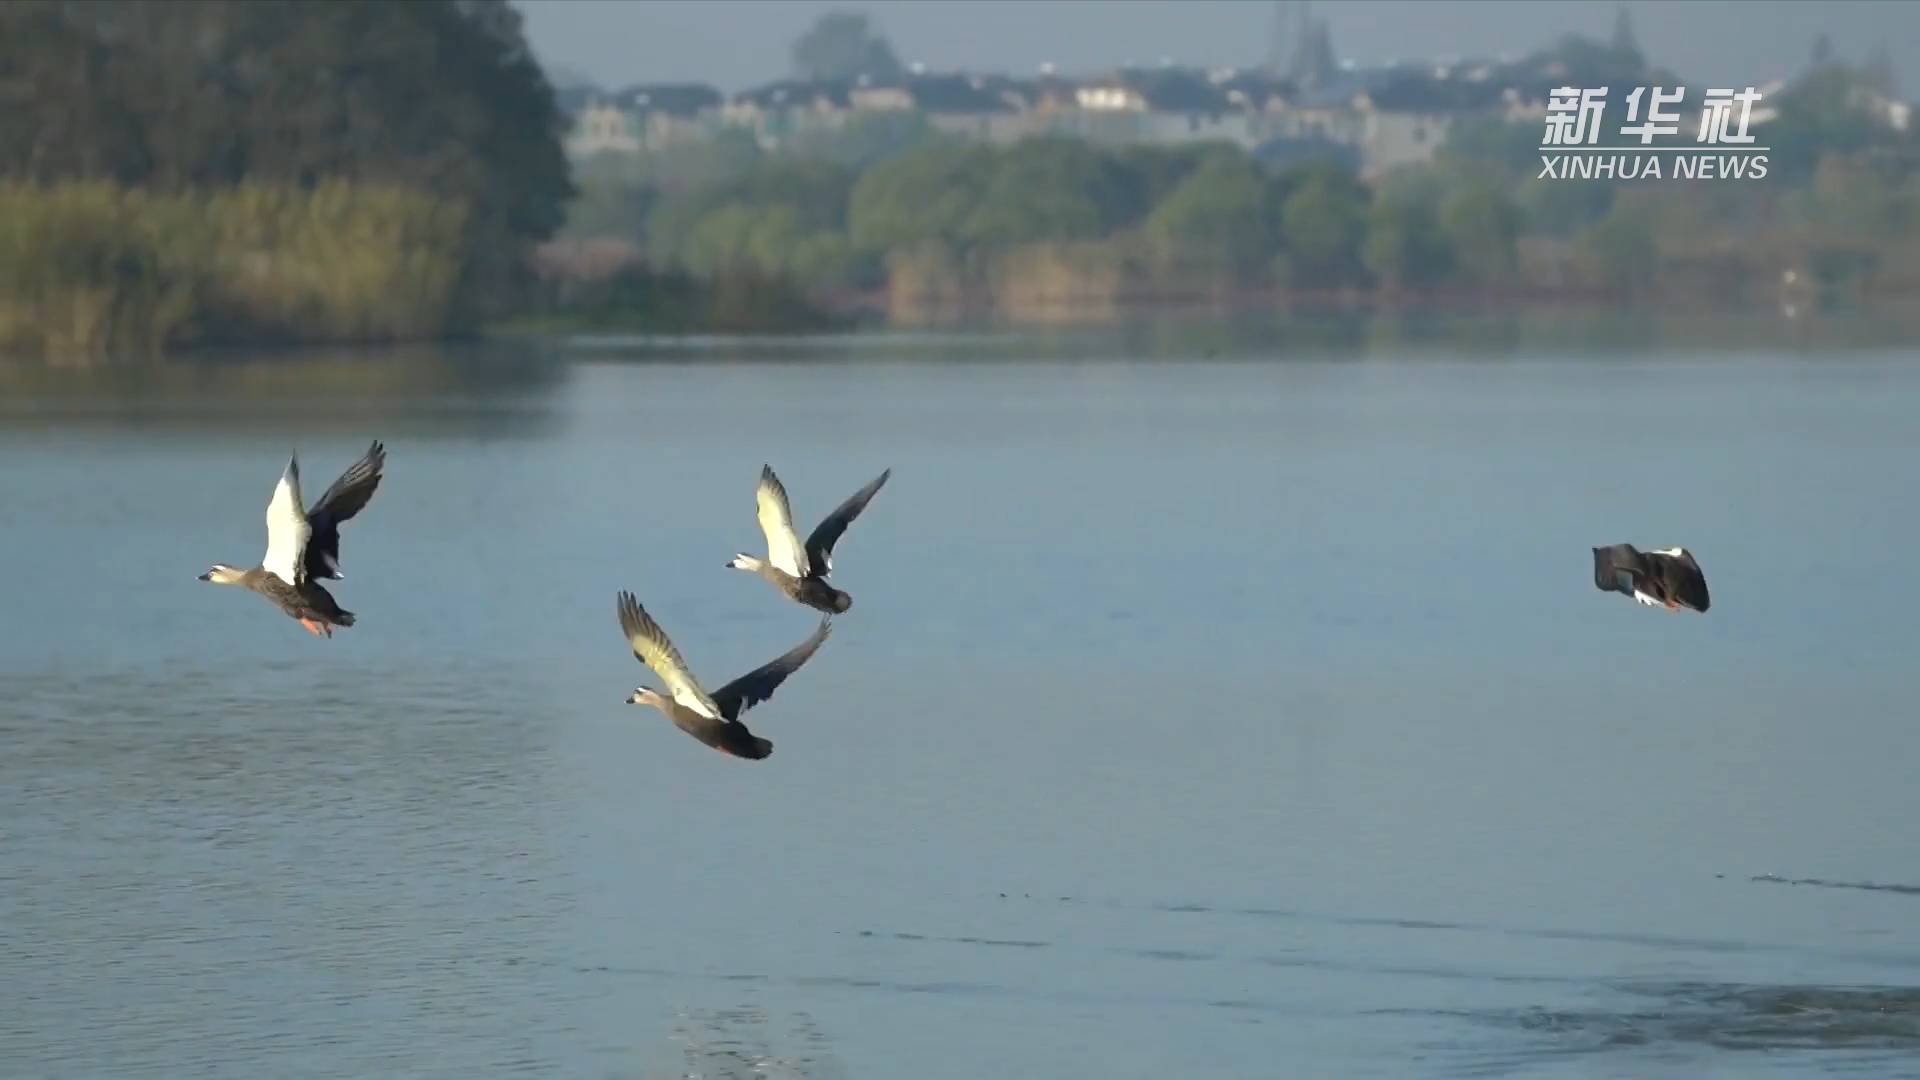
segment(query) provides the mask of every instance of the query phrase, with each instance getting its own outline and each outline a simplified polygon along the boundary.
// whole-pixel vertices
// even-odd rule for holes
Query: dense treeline
[[[571,189],[552,91],[522,38],[518,14],[503,0],[331,0],[168,0],[13,0],[0,6],[0,180],[9,183],[0,283],[0,348],[64,340],[63,347],[119,348],[138,339],[158,345],[214,332],[306,339],[434,334],[473,325],[516,304],[528,282],[526,252],[560,225]],[[101,291],[115,293],[111,330],[39,329],[39,312],[99,308]],[[432,269],[415,284],[397,267],[410,260]],[[239,325],[216,325],[236,311],[247,316]]]
[[[1103,148],[1068,138],[1032,139],[1004,148],[921,135],[911,145],[862,167],[825,154],[763,155],[703,147],[693,152],[711,166],[732,152],[737,158],[696,183],[673,182],[685,164],[660,161],[652,177],[629,170],[611,181],[588,172],[576,235],[627,235],[654,263],[709,278],[740,271],[786,277],[825,292],[888,287],[904,304],[998,298],[1014,304],[1110,301],[1142,293],[1202,294],[1277,281],[1338,290],[1362,282],[1350,235],[1364,224],[1368,192],[1349,176],[1329,166],[1272,174],[1231,145]]]
[[[1772,299],[1786,289],[1828,294],[1908,293],[1920,285],[1920,143],[1880,112],[1891,88],[1884,74],[1827,60],[1767,102],[1779,112],[1766,128],[1774,174],[1765,181],[1542,180],[1538,176],[1542,121],[1466,120],[1454,126],[1433,162],[1363,183],[1331,164],[1273,171],[1232,145],[1104,147],[1062,138],[1031,139],[1005,148],[943,138],[911,121],[878,117],[775,155],[740,136],[585,164],[569,234],[624,237],[651,265],[709,278],[741,271],[789,279],[819,293],[884,290],[895,311],[982,302],[1018,314],[1142,301],[1212,299],[1243,292],[1500,298],[1589,296],[1631,300]],[[1573,62],[1622,64],[1618,51],[1595,51],[1576,40],[1561,45]],[[1677,78],[1638,67],[1610,81],[1674,86]]]
[[[1540,180],[1539,124],[1477,124],[1454,131],[1434,167],[1388,178],[1381,196],[1433,208],[1436,181],[1468,174],[1513,194],[1517,220],[1515,263],[1518,277],[1534,290],[1586,289],[1619,297],[1688,303],[1766,299],[1796,304],[1808,301],[1911,295],[1920,287],[1920,134],[1901,125],[1890,76],[1883,68],[1850,66],[1828,59],[1766,101],[1779,114],[1757,130],[1768,149],[1769,174],[1765,180],[1691,181],[1667,177],[1637,180]],[[1703,93],[1693,86],[1686,100],[1699,101]]]
[[[437,336],[449,325],[463,270],[467,227],[465,206],[403,187],[324,181],[311,188],[253,184],[169,192],[91,180],[48,187],[0,183],[0,344],[8,350],[58,356],[147,355],[170,345],[229,342],[410,339]]]
[[[1592,295],[1631,299],[1798,299],[1920,291],[1920,142],[1900,118],[1887,65],[1847,66],[1825,52],[1785,91],[1768,97],[1772,172],[1765,182],[1543,181],[1537,175],[1541,121],[1456,123],[1433,162],[1364,183],[1333,164],[1273,170],[1233,145],[1105,146],[1052,137],[999,147],[945,137],[914,113],[866,113],[766,152],[744,131],[581,164],[578,198],[558,141],[563,119],[507,0],[13,0],[0,5],[0,351],[112,356],[198,342],[354,340],[436,336],[516,313],[659,330],[804,328],[823,325],[818,299],[881,293],[896,311],[983,303],[1022,316],[1160,300],[1220,300],[1243,294],[1492,297]],[[1543,55],[1576,86],[1678,85],[1678,77],[1648,69],[1636,48],[1569,39]],[[569,238],[615,238],[640,257],[618,272],[583,274],[549,249],[544,281],[532,281],[529,249],[564,225]],[[888,52],[862,23],[797,47],[796,66],[817,73],[885,62]]]

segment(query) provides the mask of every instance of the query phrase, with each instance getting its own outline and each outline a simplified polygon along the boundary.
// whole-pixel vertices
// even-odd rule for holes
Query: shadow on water
[[[585,359],[634,363],[730,363],[905,360],[972,363],[1033,362],[1106,362],[1118,357],[1151,361],[1361,360],[1378,357],[1470,360],[1635,358],[1663,350],[1701,356],[1785,350],[1819,357],[1835,352],[1905,346],[1920,332],[1920,317],[1905,311],[1876,309],[1787,317],[1777,310],[1650,312],[1571,307],[1512,309],[1411,306],[1395,308],[1330,307],[1140,312],[1105,319],[1047,324],[965,321],[832,335],[694,335],[594,334],[567,338],[566,351]]]
[[[1869,882],[1848,882],[1809,878],[1792,879],[1769,874],[1750,877],[1751,882],[1834,889],[1867,891],[1920,896],[1920,886]]]
[[[1614,1000],[1611,1007],[1392,1008],[1372,1011],[1369,1015],[1457,1019],[1523,1036],[1523,1044],[1466,1050],[1461,1072],[1486,1075],[1534,1071],[1548,1058],[1641,1049],[1660,1056],[1695,1050],[1819,1053],[1828,1065],[1853,1056],[1869,1069],[1892,1055],[1907,1060],[1920,1049],[1920,987],[1895,985],[1823,985],[1624,978],[1568,972],[1530,973],[1445,963],[1425,965],[1299,952],[1282,955],[1244,955],[1183,949],[1130,946],[1113,950],[1144,961],[1175,964],[1227,962],[1406,979],[1452,980],[1475,984],[1535,984],[1559,987],[1553,994]],[[1430,933],[1493,934],[1551,940],[1587,941],[1678,951],[1808,954],[1911,970],[1920,957],[1882,952],[1852,951],[1638,933],[1492,925],[1403,918],[1354,916],[1253,907],[1223,908],[1188,902],[1137,904],[1026,897],[1029,901],[1192,916],[1314,922]],[[1782,883],[1914,893],[1914,887],[1760,878]],[[1211,1001],[1210,1007],[1276,1011],[1255,1001]],[[896,940],[959,941],[926,935],[895,935]],[[1449,1040],[1441,1056],[1458,1056],[1465,1048]]]
[[[1471,1076],[1536,1071],[1544,1059],[1608,1054],[1646,1054],[1667,1058],[1702,1050],[1760,1054],[1777,1066],[1782,1055],[1817,1054],[1824,1067],[1839,1068],[1851,1062],[1880,1076],[1890,1060],[1909,1061],[1920,1045],[1920,989],[1896,987],[1843,987],[1676,982],[1620,984],[1609,989],[1639,1000],[1615,1009],[1398,1010],[1399,1015],[1442,1016],[1520,1035],[1523,1042],[1482,1053],[1468,1052],[1453,1071]],[[1448,1057],[1461,1049],[1450,1043]]]
[[[224,428],[281,428],[292,424],[306,430],[360,429],[372,422],[406,417],[411,427],[513,435],[540,434],[559,422],[557,392],[569,378],[570,366],[554,347],[526,342],[324,348],[271,352],[220,351],[176,357],[153,363],[74,367],[0,362],[0,427],[22,429],[100,426],[194,429],[214,420]]]
[[[1183,915],[1212,916],[1375,928],[1486,934],[1551,941],[1589,942],[1642,947],[1670,952],[1681,951],[1716,954],[1755,953],[1805,954],[1904,970],[1920,969],[1920,954],[1847,950],[1626,931],[1601,931],[1548,927],[1506,926],[1483,923],[1442,921],[1386,916],[1364,916],[1279,908],[1217,906],[1186,902],[1138,904],[1063,896],[1036,902]],[[1875,887],[1889,891],[1905,891],[1905,886]],[[1406,974],[1410,972],[1387,970],[1387,974]]]
[[[847,1072],[831,1051],[831,1041],[811,1018],[802,1012],[779,1018],[756,1006],[719,1009],[681,1009],[666,1040],[673,1046],[661,1052],[660,1057],[678,1056],[682,1062],[675,1067],[662,1063],[646,1067],[639,1075],[647,1080],[665,1080],[670,1077],[686,1080],[842,1080]]]
[[[1048,947],[1050,942],[1031,940],[985,938],[969,936],[949,937],[932,936],[906,932],[882,933],[863,929],[858,935],[863,938],[887,938],[900,941],[924,941],[993,947],[1034,949]]]

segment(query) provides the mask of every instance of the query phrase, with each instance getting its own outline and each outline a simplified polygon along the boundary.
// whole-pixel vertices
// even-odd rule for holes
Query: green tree
[[[1271,261],[1275,253],[1277,208],[1274,188],[1250,158],[1213,157],[1189,174],[1148,216],[1142,231],[1157,262],[1169,269],[1185,266],[1243,274],[1255,273]]]
[[[689,189],[663,198],[648,220],[647,247],[656,257],[706,273],[738,261],[735,256],[747,248],[746,234],[776,228],[771,222],[789,219],[788,239],[815,231],[844,231],[850,178],[848,171],[826,161],[788,158],[767,158],[736,176],[708,186]],[[777,219],[760,216],[759,212],[779,208],[784,214]],[[779,260],[759,260],[762,269],[774,270]]]
[[[854,248],[879,255],[932,242],[948,250],[966,243],[969,223],[985,197],[995,166],[995,152],[989,147],[969,143],[934,145],[873,166],[856,181],[849,198],[848,223]]]
[[[897,78],[903,70],[888,41],[872,29],[867,15],[851,12],[830,12],[820,16],[792,46],[792,60],[795,75],[803,80],[848,81],[864,76],[879,80]]]
[[[773,272],[783,269],[784,247],[791,244],[798,235],[797,215],[791,206],[759,206],[731,204],[714,210],[695,221],[678,259],[692,272],[703,277],[715,277],[724,272],[745,269]]]
[[[1604,217],[1614,204],[1620,185],[1604,179],[1568,179],[1530,183],[1521,181],[1517,189],[1510,186],[1517,196],[1516,203],[1529,230],[1553,236],[1570,236]]]
[[[768,155],[760,148],[751,131],[727,127],[708,139],[676,144],[658,151],[644,152],[637,156],[641,164],[641,181],[658,189],[664,196],[727,184],[759,167]]]
[[[1475,181],[1452,193],[1440,207],[1439,225],[1459,270],[1467,279],[1484,284],[1503,283],[1512,277],[1516,262],[1516,243],[1519,231],[1519,213],[1503,190],[1490,183]]]
[[[854,250],[848,237],[842,232],[818,231],[800,238],[795,242],[786,259],[786,272],[802,285],[812,288],[873,285],[878,283],[879,266],[876,260],[864,258]]]
[[[20,0],[0,6],[0,174],[42,181],[101,178],[166,189],[266,181],[308,188],[333,179],[407,187],[465,205],[466,253],[455,308],[467,324],[503,307],[526,282],[527,248],[557,230],[572,190],[559,140],[562,122],[550,87],[525,42],[518,13],[503,0],[422,0],[410,3],[181,0],[177,2]]]
[[[1027,139],[996,156],[986,186],[965,227],[964,239],[971,244],[1004,246],[1021,243],[1093,238],[1105,234],[1124,212],[1126,188],[1112,159],[1082,140],[1062,138]]]
[[[1811,177],[1824,155],[1854,153],[1873,147],[1893,145],[1905,141],[1902,135],[1881,123],[1865,106],[1872,80],[1855,69],[1836,63],[1812,71],[1772,100],[1779,116],[1767,126],[1766,135],[1775,176],[1788,182],[1802,182]]]
[[[1491,170],[1512,180],[1535,176],[1538,165],[1538,150],[1543,134],[1542,121],[1509,122],[1495,117],[1464,118],[1449,128],[1445,140],[1436,152],[1435,163],[1447,168],[1466,171]]]
[[[1368,194],[1351,175],[1337,169],[1315,166],[1300,170],[1280,212],[1285,247],[1277,267],[1287,285],[1297,288],[1341,288],[1355,286],[1365,280],[1360,248],[1365,233],[1368,208]]]
[[[1578,251],[1585,274],[1594,285],[1613,291],[1632,295],[1643,294],[1651,289],[1658,258],[1658,249],[1651,223],[1645,215],[1620,206],[1605,219],[1583,232],[1578,243]]]
[[[1245,153],[1231,143],[1177,145],[1129,144],[1116,147],[1110,152],[1123,186],[1115,213],[1116,223],[1123,227],[1140,222],[1202,164],[1217,159],[1229,161],[1245,160]]]
[[[1369,214],[1363,257],[1366,268],[1383,287],[1390,290],[1425,287],[1441,283],[1450,275],[1453,266],[1452,253],[1441,230],[1433,197],[1425,192],[1384,193],[1376,199]]]

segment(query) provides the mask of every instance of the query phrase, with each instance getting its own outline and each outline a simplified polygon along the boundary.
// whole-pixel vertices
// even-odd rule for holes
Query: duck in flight
[[[787,493],[770,466],[764,465],[756,491],[757,518],[769,549],[766,561],[740,552],[728,563],[728,567],[754,572],[800,603],[829,614],[845,613],[851,606],[851,597],[824,580],[832,569],[831,553],[835,543],[890,477],[890,468],[851,496],[820,522],[802,546],[794,530]]]
[[[203,581],[244,586],[269,600],[312,633],[331,637],[333,628],[354,626],[355,615],[341,608],[319,581],[345,579],[339,564],[339,527],[364,508],[381,481],[385,455],[383,444],[375,440],[366,454],[335,481],[311,508],[303,508],[297,455],[290,458],[266,511],[268,546],[261,563],[247,570],[218,562],[198,578]]]
[[[1628,543],[1593,548],[1596,586],[1601,590],[1623,593],[1648,606],[1663,606],[1669,610],[1689,609],[1703,613],[1710,607],[1710,597],[1703,573],[1692,553],[1682,547],[1641,552]]]
[[[666,634],[629,592],[618,593],[617,606],[620,625],[635,656],[662,679],[669,691],[665,694],[646,686],[636,688],[627,703],[650,705],[660,710],[683,731],[716,750],[744,759],[761,760],[772,754],[772,742],[754,735],[740,720],[742,713],[770,697],[782,682],[810,658],[829,635],[831,618],[823,618],[811,636],[790,651],[708,694],[688,670],[687,665]]]

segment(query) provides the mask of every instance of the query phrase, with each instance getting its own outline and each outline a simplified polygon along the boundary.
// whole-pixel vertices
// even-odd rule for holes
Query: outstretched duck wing
[[[1601,591],[1613,591],[1633,596],[1635,578],[1646,573],[1645,559],[1631,544],[1616,544],[1593,548],[1595,585]]]
[[[770,697],[785,679],[807,662],[829,635],[831,628],[831,618],[823,618],[811,636],[781,656],[726,684],[712,695],[727,720],[737,720],[744,712]]]
[[[265,515],[269,541],[261,566],[288,585],[298,587],[305,579],[303,558],[311,533],[311,527],[304,511],[300,488],[297,455],[289,461],[275,489]]]
[[[305,556],[306,572],[310,578],[337,578],[343,576],[339,572],[339,525],[353,517],[365,507],[382,480],[385,452],[383,445],[377,439],[362,458],[347,469],[307,512],[312,533]]]
[[[1669,595],[1683,606],[1705,614],[1710,605],[1710,598],[1704,574],[1692,553],[1681,547],[1664,551],[1651,552],[1647,556],[1655,565],[1657,575],[1665,585]]]
[[[660,627],[629,592],[622,591],[618,596],[618,615],[620,624],[636,657],[661,678],[678,704],[696,713],[714,720],[724,719],[721,709],[693,677],[680,653]]]
[[[770,467],[764,464],[756,490],[757,519],[765,537],[768,549],[769,561],[773,566],[796,578],[808,576],[807,556],[794,531],[788,497],[783,485]]]
[[[890,467],[871,482],[848,498],[819,524],[807,540],[806,551],[809,564],[816,576],[826,576],[832,569],[831,553],[835,544],[849,525],[865,508],[869,502],[890,477]]]

